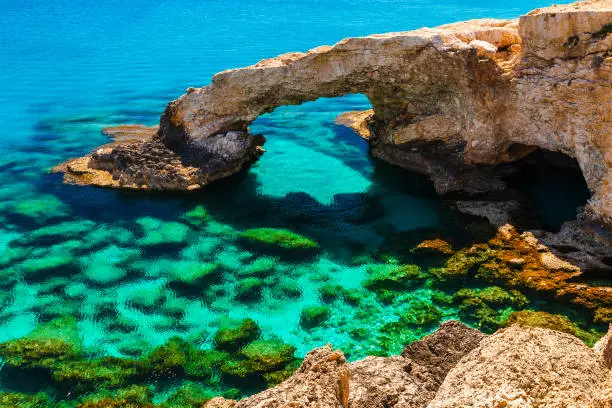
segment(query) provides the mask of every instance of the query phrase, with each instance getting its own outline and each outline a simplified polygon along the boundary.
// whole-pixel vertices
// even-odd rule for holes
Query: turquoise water
[[[320,100],[295,107],[283,107],[256,120],[251,132],[265,134],[267,153],[248,171],[194,194],[144,194],[62,185],[60,176],[49,174],[49,168],[69,158],[85,154],[108,139],[100,133],[103,127],[125,123],[155,124],[166,103],[182,94],[187,87],[206,85],[213,74],[224,69],[243,66],[280,53],[333,43],[345,37],[411,29],[479,17],[510,18],[547,3],[540,1],[362,1],[155,1],[1,1],[3,18],[0,27],[0,101],[3,130],[0,136],[0,342],[26,336],[40,323],[65,315],[76,316],[83,346],[91,355],[140,356],[176,335],[204,348],[210,346],[213,333],[229,319],[251,318],[259,323],[264,336],[278,338],[296,347],[297,356],[328,342],[345,351],[351,360],[370,354],[398,353],[405,344],[431,331],[435,325],[416,325],[398,335],[384,332],[383,325],[396,322],[409,305],[431,304],[435,289],[425,282],[387,303],[361,286],[370,269],[403,261],[401,251],[380,252],[392,239],[447,237],[464,246],[476,237],[436,196],[429,181],[370,159],[366,143],[351,131],[334,124],[334,118],[344,111],[370,108],[364,95]],[[260,227],[286,228],[316,240],[321,248],[315,255],[301,258],[244,244],[239,232]],[[308,329],[299,326],[303,307],[328,304],[330,316],[325,323]],[[319,290],[336,285],[361,295],[359,307],[341,299],[323,300]],[[180,278],[206,264],[217,269],[209,278],[187,285]],[[241,281],[254,276],[261,280],[262,291],[249,298],[239,297]],[[456,305],[440,303],[440,319],[459,318]],[[188,215],[192,210],[206,211],[206,220]]]

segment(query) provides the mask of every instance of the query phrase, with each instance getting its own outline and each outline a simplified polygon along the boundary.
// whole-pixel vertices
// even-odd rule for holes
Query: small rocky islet
[[[79,211],[60,193],[33,194],[16,182],[0,189],[0,217],[6,230],[0,242],[0,320],[0,407],[176,407],[235,408],[262,407],[501,407],[556,406],[600,408],[612,406],[612,296],[609,259],[609,113],[601,110],[609,101],[612,4],[601,0],[536,10],[517,21],[488,20],[459,23],[435,29],[346,40],[333,47],[320,47],[305,54],[288,54],[215,77],[212,86],[193,90],[169,105],[158,127],[127,125],[104,129],[116,141],[56,167],[70,183],[136,190],[195,190],[253,164],[263,153],[263,138],[250,136],[245,124],[275,106],[353,90],[365,92],[374,103],[374,111],[350,113],[337,119],[367,139],[374,157],[429,175],[438,193],[460,194],[449,205],[470,220],[454,230],[410,230],[394,236],[393,222],[376,224],[360,237],[359,218],[348,233],[355,236],[339,249],[328,243],[340,233],[300,222],[300,213],[287,216],[296,223],[240,221],[198,203],[172,215],[140,206],[119,223]],[[337,51],[371,51],[374,46],[395,56],[406,46],[412,56],[420,46],[425,63],[438,52],[447,53],[463,105],[471,101],[483,133],[466,130],[469,114],[452,124],[459,111],[443,95],[431,106],[449,108],[445,115],[425,110],[405,123],[388,120],[401,105],[373,93],[380,79],[362,89],[345,74],[322,91],[314,81],[297,97],[280,86],[278,95],[265,94],[271,100],[245,114],[216,115],[212,103],[232,81],[278,81],[270,72],[297,71],[305,67],[335,61]],[[530,155],[538,146],[576,156],[593,196],[576,220],[565,223],[557,233],[521,225],[525,202],[519,197],[487,196],[482,193],[508,193],[500,175],[517,171],[505,163]],[[513,105],[517,98],[543,104],[573,95],[573,101],[598,121],[568,124],[558,106],[541,108],[542,123],[530,127],[531,114]],[[517,128],[540,129],[553,117],[560,123],[546,130],[574,136],[547,143],[516,136]],[[503,108],[516,116],[516,123],[491,123],[489,113]],[[25,163],[8,163],[10,171],[37,173]],[[199,127],[214,130],[197,143],[189,143]],[[490,105],[492,89],[502,93],[505,105]],[[448,146],[440,147],[437,140],[420,140],[435,130]],[[390,204],[382,200],[363,210],[369,215]],[[511,136],[483,140],[483,134],[507,131]],[[436,163],[436,153],[452,155],[450,162]],[[243,100],[225,97],[228,105],[242,106]],[[202,108],[210,117],[184,114]],[[463,142],[452,137],[458,131],[465,132]],[[358,83],[365,71],[351,73]],[[11,199],[17,190],[24,198]],[[410,67],[418,75],[419,64]]]

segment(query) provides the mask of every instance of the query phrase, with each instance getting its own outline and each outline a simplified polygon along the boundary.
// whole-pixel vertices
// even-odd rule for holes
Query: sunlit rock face
[[[608,33],[612,15],[612,1],[600,0],[535,10],[516,21],[483,19],[412,31],[345,39],[332,46],[321,46],[304,53],[290,53],[262,61],[253,66],[221,72],[213,77],[211,85],[198,89],[190,88],[187,93],[169,104],[161,117],[159,132],[153,138],[177,155],[155,153],[144,161],[139,158],[144,152],[142,141],[110,145],[104,156],[105,165],[99,167],[100,155],[89,155],[85,167],[110,172],[116,181],[107,186],[160,189],[194,189],[240,170],[257,158],[261,141],[249,134],[248,125],[260,115],[283,105],[297,104],[319,98],[363,92],[372,103],[373,114],[360,116],[366,123],[373,154],[381,159],[431,176],[439,193],[458,191],[472,193],[504,189],[503,182],[485,177],[477,165],[493,165],[518,159],[539,147],[576,157],[593,196],[586,213],[609,224],[612,220],[611,188],[612,140],[609,135],[612,130],[612,36]],[[78,175],[87,171],[63,166],[69,181],[86,184],[97,184]],[[363,124],[352,123],[354,127],[364,129]]]

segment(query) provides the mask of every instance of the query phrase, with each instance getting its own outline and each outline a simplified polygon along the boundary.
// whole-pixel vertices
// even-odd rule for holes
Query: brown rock
[[[595,286],[577,281],[583,274],[579,268],[559,258],[546,247],[540,244],[537,238],[530,231],[520,234],[509,224],[498,229],[497,235],[485,244],[476,244],[471,247],[456,252],[446,263],[446,267],[437,271],[440,279],[466,277],[471,271],[475,271],[474,278],[488,282],[525,290],[534,291],[579,305],[593,312],[594,319],[601,323],[609,323],[612,315],[609,311],[612,304],[612,288],[605,286]],[[522,264],[517,264],[516,259],[522,259]]]
[[[427,368],[432,374],[438,384],[442,383],[446,375],[456,364],[462,357],[474,349],[486,336],[479,331],[471,328],[459,322],[451,320],[442,323],[438,330],[422,339],[411,344],[405,347],[401,354],[405,358],[411,359],[414,363]]]
[[[449,255],[453,255],[454,251],[449,243],[439,238],[434,238],[436,239],[425,240],[417,245],[415,249],[415,252],[431,253],[436,254]]]
[[[368,357],[364,359],[350,364],[349,403],[349,408],[416,408],[425,407],[434,396],[439,384],[428,369],[400,356],[386,357]]]
[[[358,134],[365,140],[369,140],[372,134],[369,126],[369,122],[372,121],[374,115],[374,111],[370,109],[371,110],[359,111],[352,111],[341,114],[336,118],[335,123],[339,125],[345,126],[350,128]]]
[[[343,353],[332,349],[331,344],[309,352],[305,357],[301,367],[289,378],[277,386],[237,402],[233,407],[238,408],[276,408],[347,408],[349,395],[349,368]],[[206,408],[210,408],[207,404]]]
[[[237,401],[233,400],[229,400],[222,397],[215,397],[202,406],[202,408],[233,408],[237,405]]]
[[[607,378],[601,385],[598,390],[596,390],[593,398],[593,402],[588,406],[591,408],[612,408],[612,370],[608,374]]]
[[[150,139],[156,135],[159,129],[159,126],[149,126],[134,124],[132,125],[128,124],[126,125],[121,125],[103,128],[102,133],[113,138],[113,140],[117,142],[122,141],[134,141],[146,139]]]
[[[603,337],[595,344],[593,348],[595,352],[601,356],[607,368],[612,369],[612,324],[610,324],[607,334]]]
[[[511,326],[483,339],[477,348],[462,358],[456,366],[448,373],[435,398],[427,408],[474,407],[573,407],[580,408],[589,406],[601,383],[607,375],[607,371],[596,353],[576,338],[567,334],[546,329]]]
[[[350,364],[349,403],[350,408],[410,408],[425,407],[429,401],[433,399],[438,388],[449,371],[461,358],[475,348],[485,335],[456,321],[446,321],[434,333],[407,346],[403,351],[401,356],[384,357],[370,357]]]

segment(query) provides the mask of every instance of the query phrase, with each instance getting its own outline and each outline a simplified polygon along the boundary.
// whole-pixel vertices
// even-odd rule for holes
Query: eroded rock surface
[[[546,329],[511,326],[483,339],[478,347],[461,359],[457,365],[450,371],[435,398],[427,408],[475,407],[588,407],[608,372],[596,353],[575,337],[559,332]]]
[[[91,155],[86,166],[112,172],[113,186],[186,189],[195,188],[238,171],[253,161],[256,144],[248,132],[248,125],[261,114],[280,106],[351,93],[364,93],[372,103],[374,113],[358,114],[352,127],[368,130],[373,154],[381,159],[432,176],[439,193],[462,191],[472,193],[504,189],[504,183],[487,174],[489,166],[518,159],[539,147],[564,153],[577,159],[593,195],[587,213],[591,218],[610,223],[612,219],[612,140],[609,136],[612,130],[612,37],[605,28],[612,20],[612,1],[593,0],[536,10],[516,20],[483,19],[412,31],[345,39],[332,46],[321,46],[307,52],[284,54],[249,67],[221,72],[213,77],[211,85],[198,89],[190,88],[187,93],[169,104],[161,118],[157,140],[196,170],[184,177],[169,177],[166,182],[158,182],[169,166],[139,161],[127,154],[109,154],[100,159]],[[78,175],[67,181],[77,181],[83,166],[64,166],[58,170]],[[110,148],[142,154],[144,149],[123,144]],[[108,158],[105,167],[95,164]],[[165,155],[149,159],[164,161]]]
[[[612,404],[612,372],[604,364],[599,347],[607,347],[610,339],[604,338],[593,350],[572,335],[553,330],[515,325],[487,336],[458,322],[450,321],[443,323],[436,332],[406,347],[401,356],[383,357],[369,357],[347,365],[342,354],[328,346],[314,350],[307,355],[303,365],[294,375],[278,386],[239,401],[230,400],[219,397],[209,401],[203,408],[252,408],[275,407],[315,408],[332,407],[368,408],[533,407],[572,407],[609,408]]]
[[[610,324],[607,334],[603,337],[595,344],[593,348],[596,353],[600,355],[604,362],[607,368],[612,369],[612,324]]]
[[[402,357],[411,359],[415,363],[426,368],[431,372],[438,383],[442,382],[447,374],[457,363],[463,356],[475,349],[485,336],[482,332],[471,328],[457,321],[446,321],[441,324],[439,329],[432,334],[425,337],[419,341],[409,344],[401,353]]]
[[[349,408],[415,408],[424,407],[434,397],[439,385],[434,376],[428,369],[413,362],[409,359],[400,356],[384,357],[369,357],[350,364]]]
[[[410,408],[425,407],[434,397],[437,390],[447,374],[463,356],[476,348],[485,335],[456,321],[448,321],[441,324],[438,330],[432,334],[407,346],[400,356],[384,357],[370,357],[350,364],[349,403],[350,408]]]
[[[271,408],[280,407],[339,408],[348,408],[348,399],[349,369],[342,351],[335,351],[328,345],[321,348],[313,350],[306,355],[300,368],[289,378],[278,386],[239,401],[235,402],[221,398],[215,398],[203,406],[206,408],[247,408],[262,407]]]

